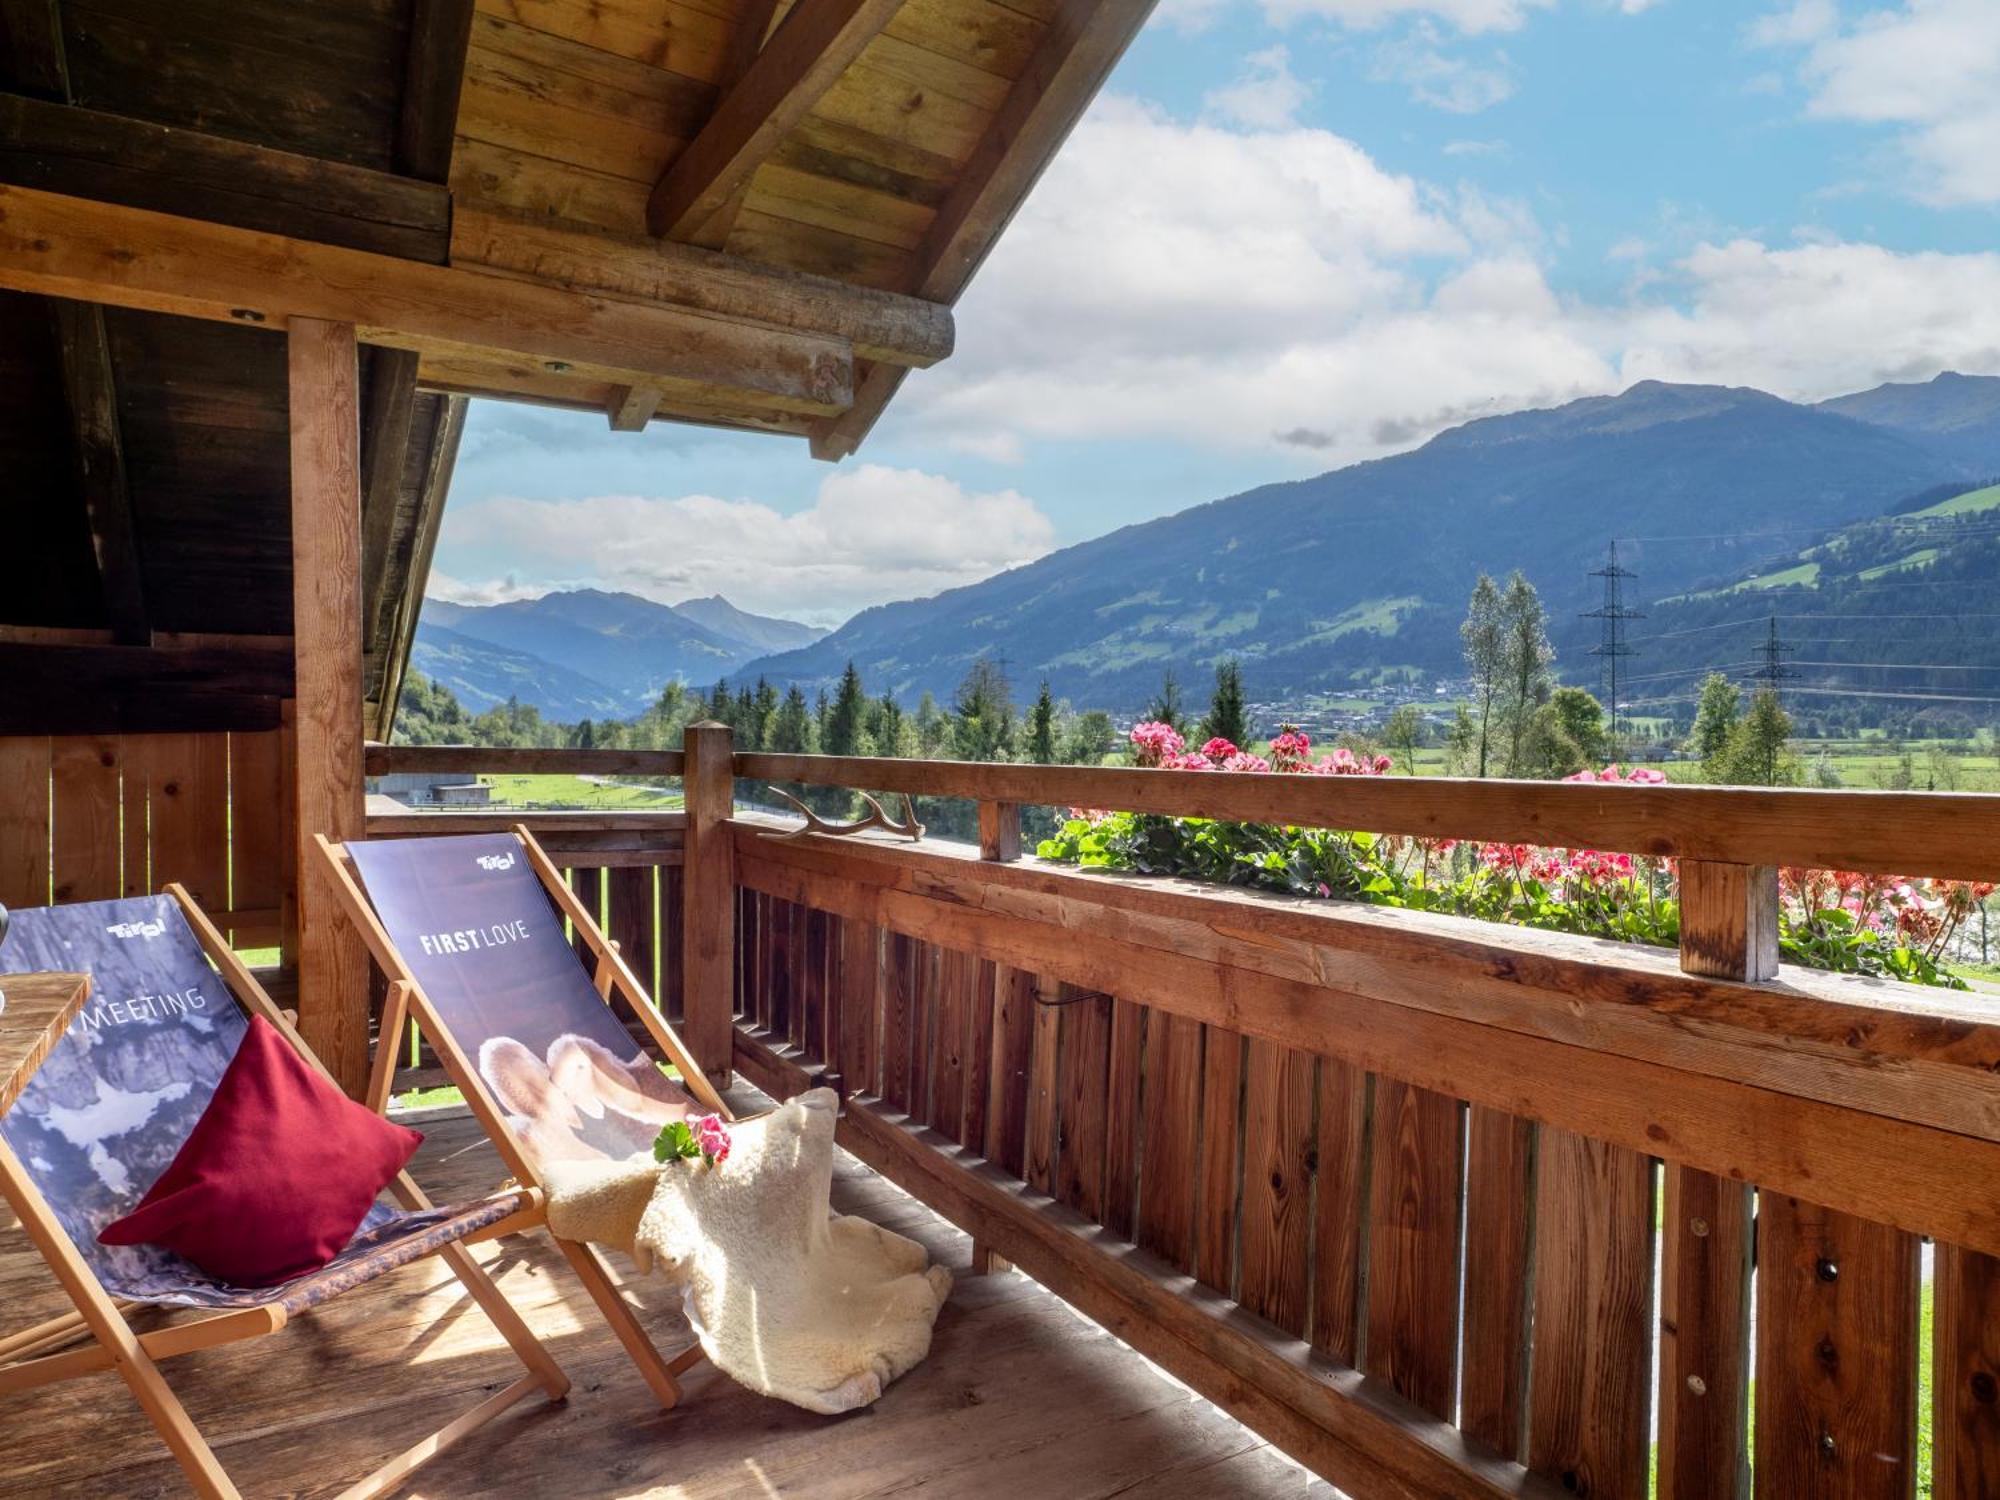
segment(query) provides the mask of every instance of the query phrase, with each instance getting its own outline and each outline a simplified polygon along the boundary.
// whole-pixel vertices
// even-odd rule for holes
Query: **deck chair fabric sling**
[[[387,1108],[403,1025],[413,1019],[519,1182],[541,1188],[543,1168],[557,1161],[620,1160],[648,1151],[663,1125],[697,1110],[732,1115],[618,952],[525,827],[510,833],[317,843],[332,870],[336,891],[390,981],[369,1089],[371,1107]],[[678,1375],[700,1357],[698,1344],[669,1360],[657,1351],[598,1252],[587,1244],[555,1241],[663,1407],[679,1400]],[[620,997],[666,1061],[678,1068],[687,1090],[671,1081],[613,1011],[613,995]],[[590,970],[562,929],[567,918],[595,960]]]
[[[321,1066],[291,1024],[183,890],[171,885],[163,896],[15,911],[3,954],[9,967],[87,972],[94,988],[85,1008],[0,1123],[0,1189],[72,1302],[75,1312],[0,1340],[0,1394],[116,1368],[202,1497],[235,1497],[238,1492],[158,1368],[159,1359],[276,1332],[290,1320],[352,1288],[428,1256],[440,1256],[523,1362],[526,1374],[350,1487],[343,1500],[388,1494],[424,1462],[537,1390],[560,1400],[569,1380],[465,1246],[526,1223],[539,1208],[533,1192],[503,1192],[471,1204],[435,1208],[405,1172],[330,1265],[279,1285],[254,1289],[229,1286],[160,1246],[101,1246],[97,1231],[132,1208],[173,1159],[200,1117],[256,1014],[276,1028],[315,1069]],[[126,1320],[127,1310],[146,1305],[205,1311],[213,1315],[139,1335]]]

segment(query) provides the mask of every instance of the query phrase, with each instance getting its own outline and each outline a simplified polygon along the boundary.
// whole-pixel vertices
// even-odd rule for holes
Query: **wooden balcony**
[[[565,1413],[518,1415],[485,1452],[448,1455],[425,1473],[424,1494],[520,1493],[521,1483],[594,1495],[1298,1493],[1321,1478],[1356,1496],[1745,1496],[1808,1496],[1912,1497],[1925,1464],[1937,1497],[2000,1491],[2000,1017],[1988,997],[1778,966],[1768,941],[1780,864],[1988,879],[2000,871],[2000,797],[1240,776],[732,755],[719,728],[696,728],[685,754],[369,749],[367,770],[552,769],[685,778],[686,812],[530,818],[712,1073],[779,1098],[824,1083],[844,1094],[842,1202],[922,1237],[959,1271],[1011,1264],[1024,1274],[963,1277],[941,1322],[937,1352],[864,1416],[826,1424],[701,1377],[682,1408],[658,1417],[532,1244],[489,1252],[582,1381]],[[1431,915],[1059,867],[1019,855],[1021,804],[1067,804],[1620,850],[1680,859],[1684,907],[1679,953]],[[244,1476],[315,1493],[423,1418],[342,1362],[401,1356],[419,1314],[382,1299],[333,1316],[300,1366],[218,1355],[195,1388],[236,1442]],[[6,1414],[34,1436],[0,1461],[0,1493],[142,1491],[165,1481],[134,1414],[129,1445],[105,1441],[112,1417],[82,1388]],[[770,836],[796,825],[737,808],[743,781],[895,790],[978,803],[981,844]],[[219,856],[182,826],[254,843],[256,818],[245,811],[150,821],[152,874]],[[434,1126],[428,1180],[445,1187],[490,1183],[498,1167],[450,1120]],[[463,1334],[424,1351],[448,1406],[477,1381]],[[374,837],[490,826],[502,813],[374,815]],[[13,1259],[0,1264],[8,1297],[32,1294]],[[83,781],[55,781],[57,829]],[[437,1081],[420,1056],[402,1086]]]

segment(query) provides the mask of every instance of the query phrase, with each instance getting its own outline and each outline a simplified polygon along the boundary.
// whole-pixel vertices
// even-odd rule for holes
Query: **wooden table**
[[[71,973],[0,975],[0,1115],[8,1110],[84,1004],[91,986],[87,975]]]

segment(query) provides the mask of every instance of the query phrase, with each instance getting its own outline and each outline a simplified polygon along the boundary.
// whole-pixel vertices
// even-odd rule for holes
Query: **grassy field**
[[[675,810],[683,806],[680,790],[663,787],[605,783],[593,778],[561,774],[487,775],[480,779],[493,787],[493,804],[499,807],[612,811]]]
[[[2000,484],[1969,492],[1912,513],[1915,517],[1961,516],[2000,507]]]

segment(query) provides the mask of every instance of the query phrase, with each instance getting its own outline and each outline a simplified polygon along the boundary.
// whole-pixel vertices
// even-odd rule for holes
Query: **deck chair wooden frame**
[[[220,1311],[140,1335],[125,1318],[134,1304],[113,1299],[87,1265],[12,1149],[0,1138],[0,1190],[72,1303],[75,1311],[0,1340],[0,1396],[114,1369],[122,1378],[203,1500],[239,1500],[240,1493],[160,1370],[159,1360],[277,1333],[291,1318],[277,1305]],[[483,1310],[525,1367],[525,1374],[395,1456],[341,1494],[340,1500],[372,1500],[396,1490],[422,1466],[539,1389],[553,1402],[567,1396],[570,1380],[466,1246],[525,1228],[540,1216],[540,1195],[531,1192],[523,1209],[429,1253],[444,1260],[471,1300]],[[244,1010],[276,1027],[313,1068],[328,1072],[293,1026],[182,886],[166,886],[203,948]],[[409,1211],[433,1206],[406,1171],[390,1185],[394,1199]]]
[[[316,843],[332,874],[337,897],[390,982],[378,1030],[366,1101],[378,1113],[388,1108],[404,1025],[413,1021],[518,1182],[534,1188],[543,1203],[541,1177],[477,1069],[450,1032],[375,912],[345,846],[316,834]],[[684,1085],[703,1106],[729,1120],[736,1118],[658,1009],[632,969],[525,825],[510,829],[546,892],[595,957],[591,979],[607,1006],[619,995],[681,1077]],[[675,1406],[681,1395],[678,1377],[703,1357],[698,1343],[669,1358],[656,1349],[605,1261],[593,1246],[550,1235],[663,1409]]]

